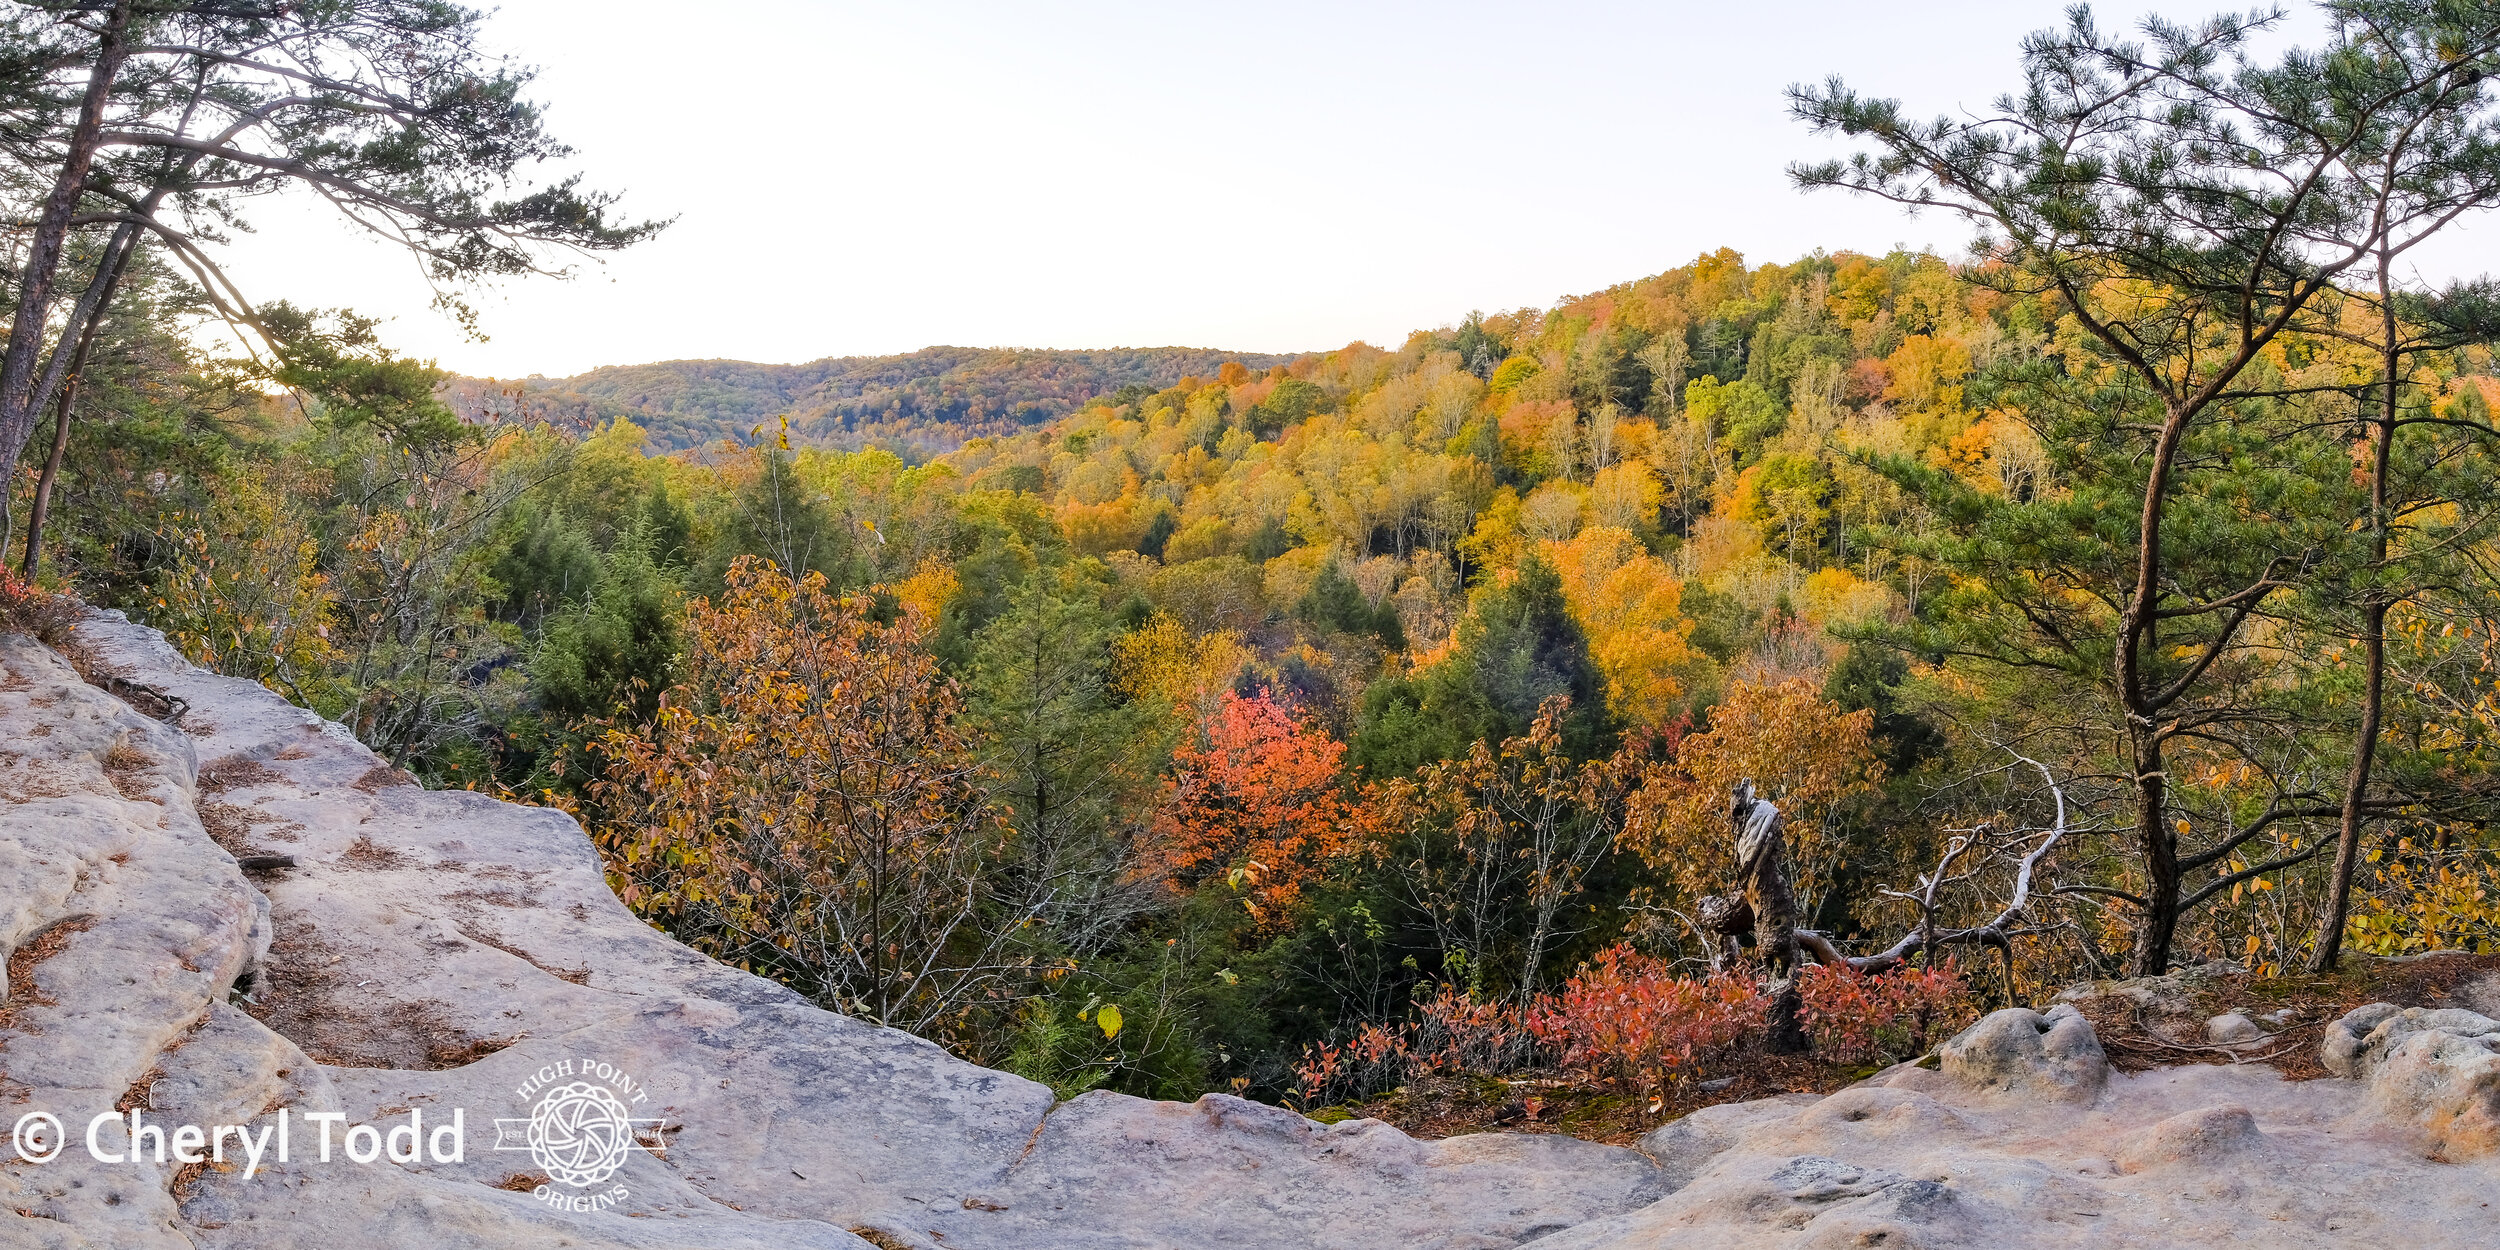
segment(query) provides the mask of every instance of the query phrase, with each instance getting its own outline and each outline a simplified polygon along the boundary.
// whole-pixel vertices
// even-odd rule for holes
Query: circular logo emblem
[[[605,1086],[575,1082],[553,1089],[534,1107],[527,1129],[528,1147],[534,1161],[555,1180],[578,1188],[601,1184],[620,1169],[635,1143],[629,1109]]]

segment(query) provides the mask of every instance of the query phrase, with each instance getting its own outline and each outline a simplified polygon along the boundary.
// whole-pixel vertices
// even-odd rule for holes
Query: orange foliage
[[[1691,899],[1724,888],[1734,867],[1727,805],[1733,784],[1753,777],[1762,796],[1778,805],[1787,816],[1787,840],[1799,899],[1810,908],[1830,879],[1835,849],[1821,823],[1836,803],[1873,791],[1883,772],[1871,744],[1872,711],[1844,712],[1803,679],[1767,686],[1737,682],[1712,712],[1709,731],[1684,737],[1674,762],[1653,767],[1630,802],[1623,840]]]
[[[1180,885],[1191,886],[1219,867],[1229,868],[1250,912],[1266,927],[1280,927],[1290,919],[1304,887],[1343,846],[1348,811],[1339,783],[1344,746],[1320,730],[1300,722],[1262,693],[1247,699],[1226,691],[1205,727],[1203,740],[1186,742],[1174,752],[1173,773],[1153,825],[1146,866]]]
[[[1560,574],[1568,607],[1588,637],[1592,658],[1607,680],[1609,706],[1622,720],[1635,725],[1660,725],[1673,717],[1684,690],[1683,675],[1696,664],[1696,655],[1686,642],[1695,625],[1680,614],[1682,584],[1663,561],[1648,553],[1630,531],[1593,526],[1568,542],[1545,544],[1544,551]]]
[[[751,969],[777,974],[839,1007],[889,1024],[926,1031],[969,1004],[997,970],[969,938],[999,846],[999,829],[980,793],[973,746],[958,724],[959,698],[921,643],[928,618],[914,609],[889,626],[876,623],[868,598],[834,596],[819,573],[795,581],[769,562],[743,556],[730,568],[719,604],[698,597],[686,609],[685,683],[667,692],[652,722],[610,726],[596,745],[609,764],[592,794],[604,817],[594,831],[618,897],[699,949]]]

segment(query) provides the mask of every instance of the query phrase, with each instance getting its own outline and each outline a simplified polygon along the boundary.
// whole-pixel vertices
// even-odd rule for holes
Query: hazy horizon
[[[496,45],[544,71],[534,90],[589,185],[623,192],[625,214],[678,219],[661,237],[564,281],[511,281],[474,300],[489,342],[465,342],[407,257],[308,203],[259,205],[227,256],[250,296],[381,315],[390,345],[473,377],[572,377],[599,367],[709,358],[783,365],[979,342],[1054,351],[1184,342],[1243,352],[1327,351],[1356,340],[1387,346],[1467,313],[1549,304],[1733,247],[1758,264],[1823,250],[1964,252],[1970,232],[1955,219],[1788,185],[1786,164],[1848,151],[1788,119],[1782,89],[1835,73],[1926,115],[1983,105],[2014,82],[2020,36],[2061,20],[2060,0],[1929,4],[1916,14],[1820,1],[1796,5],[1772,43],[1736,7],[1582,1],[1526,14],[1499,6],[1282,6],[1253,32],[1219,14],[1131,4],[922,6],[905,11],[796,0],[734,0],[700,23],[649,0],[519,0],[487,23]],[[2476,259],[2469,232],[2459,231],[2420,264],[2441,277]],[[2140,7],[2105,10],[2104,24],[2133,23]]]

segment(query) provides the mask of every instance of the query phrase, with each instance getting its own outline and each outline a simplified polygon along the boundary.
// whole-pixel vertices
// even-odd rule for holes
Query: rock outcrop
[[[2331,1072],[2363,1083],[2372,1107],[2394,1120],[2418,1125],[2434,1151],[2447,1159],[2487,1156],[2500,1149],[2500,1022],[2471,1010],[2402,1008],[2382,1003],[2361,1007],[2330,1024],[2321,1045],[2321,1061]]]
[[[31,640],[0,637],[0,930],[10,978],[0,1005],[0,1131],[36,1110],[58,1116],[71,1140],[50,1162],[25,1162],[0,1138],[0,1247],[990,1247],[1415,1247],[1904,1246],[2339,1245],[2400,1237],[2409,1250],[2492,1245],[2494,1167],[2486,1155],[2451,1164],[2481,1134],[2477,1026],[2440,1015],[2347,1017],[2346,1079],[2293,1084],[2260,1067],[2202,1066],[2113,1075],[2087,1022],[2070,1010],[1996,1012],[1941,1050],[1934,1068],[1902,1066],[1844,1092],[1709,1108],[1655,1131],[1636,1150],[1504,1133],[1421,1142],[1376,1121],[1323,1126],[1285,1110],[1218,1095],[1174,1105],[1099,1092],[1059,1104],[1045,1087],[959,1061],[928,1042],[836,1015],[673,943],[618,905],[581,830],[564,814],[413,786],[340,731],[256,686],[193,670],[151,632],[106,616],[79,627],[88,663],[187,702],[178,726],[143,716]],[[136,1113],[146,1126],[291,1126],[288,1162],[223,1133],[204,1163],[98,1161],[83,1145],[91,1121],[112,1154]],[[568,1086],[592,1080],[622,1108],[609,1118],[536,1114],[583,1106]],[[549,1176],[531,1136],[562,1166],[622,1160],[595,1186]],[[632,1141],[594,1130],[631,1123]]]
[[[2070,1005],[2060,1005],[2043,1014],[2016,1007],[1992,1013],[1938,1048],[1942,1070],[1962,1087],[1986,1095],[2023,1102],[2065,1102],[2089,1104],[2100,1095],[2109,1077],[2110,1066],[2091,1025]]]
[[[1,1141],[0,1246],[863,1246],[862,1236],[914,1247],[1186,1246],[1505,1246],[1652,1202],[1667,1188],[1647,1155],[1569,1139],[1501,1134],[1422,1143],[1375,1121],[1330,1126],[1223,1094],[1176,1106],[1099,1091],[1058,1106],[1047,1087],[960,1061],[928,1042],[820,1010],[780,986],[711,962],[638,921],[608,893],[593,847],[565,814],[412,785],[339,730],[256,686],[193,670],[149,630],[94,617],[78,630],[92,662],[188,702],[179,728],[157,723],[83,681],[63,659],[24,638],[0,643],[0,939],[21,971],[0,1035],[0,1129],[31,1109],[58,1115],[74,1144],[49,1164],[19,1164]],[[525,1085],[565,1061],[622,1075],[648,1094],[631,1113],[645,1137],[608,1184],[628,1194],[610,1210],[562,1211],[526,1191],[541,1179],[528,1151],[495,1150],[495,1119],[530,1116]],[[136,1104],[146,1124],[265,1125],[288,1107],[296,1151],[245,1176],[237,1142],[208,1168],[95,1163],[77,1140],[94,1116]],[[440,1127],[460,1110],[468,1148],[461,1162],[310,1160],[309,1113],[340,1112],[351,1125]],[[238,856],[291,855],[296,866],[245,877]]]

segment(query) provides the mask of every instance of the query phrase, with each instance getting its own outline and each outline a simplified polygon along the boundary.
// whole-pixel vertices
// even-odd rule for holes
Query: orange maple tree
[[[1348,810],[1340,783],[1344,745],[1296,717],[1263,693],[1245,697],[1226,691],[1200,736],[1177,747],[1163,802],[1153,823],[1146,867],[1187,889],[1219,869],[1227,870],[1251,914],[1266,927],[1281,926],[1290,918],[1306,885],[1344,848]]]

